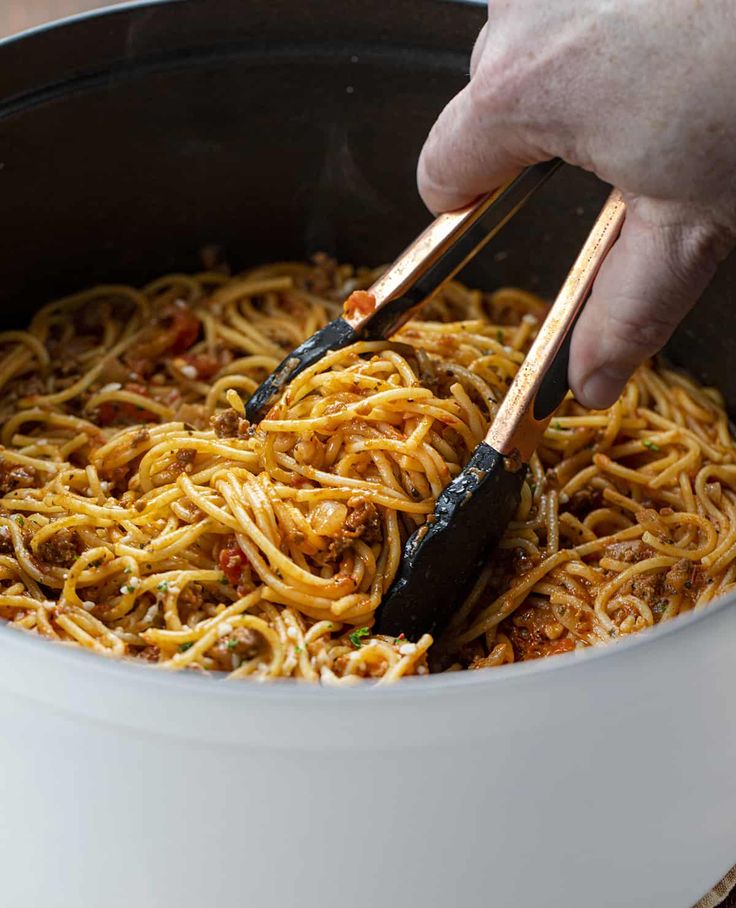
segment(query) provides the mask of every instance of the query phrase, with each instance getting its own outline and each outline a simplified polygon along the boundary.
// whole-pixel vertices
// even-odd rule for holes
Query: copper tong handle
[[[600,266],[620,233],[625,216],[625,204],[621,193],[614,189],[610,194],[513,382],[485,439],[487,444],[519,466],[527,462],[538,445],[552,415],[568,392],[567,372],[571,334],[576,320],[589,294]]]
[[[489,241],[561,165],[559,158],[529,166],[507,185],[463,208],[440,216],[404,251],[384,275],[366,291],[355,291],[344,303],[342,315],[334,319],[293,350],[257,388],[246,405],[247,418],[252,422],[261,420],[288,384],[304,370],[312,367],[324,356],[358,341],[389,338],[442,287]]]
[[[562,164],[558,158],[530,166],[509,183],[459,209],[439,215],[399,256],[390,267],[368,290],[375,300],[374,306],[367,312],[356,309],[343,312],[343,319],[358,333],[365,332],[371,321],[392,302],[404,298],[406,304],[390,323],[390,331],[379,330],[383,336],[394,331],[408,320],[415,311],[445,284],[499,232],[502,228],[523,206],[530,197]]]
[[[401,296],[441,257],[454,240],[483,215],[496,200],[506,187],[483,196],[460,209],[440,214],[399,256],[392,265],[369,289],[376,302],[376,309]],[[356,312],[342,316],[358,331],[371,315]]]

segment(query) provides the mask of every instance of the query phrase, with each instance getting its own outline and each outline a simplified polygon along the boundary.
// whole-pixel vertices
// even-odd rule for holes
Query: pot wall
[[[557,658],[552,666],[533,665],[372,691],[321,691],[292,685],[273,688],[212,683],[126,667],[6,631],[0,673],[0,804],[0,863],[7,902],[20,906],[199,906],[227,900],[278,908],[375,904],[602,906],[689,907],[731,863],[736,846],[733,689],[736,671],[731,655],[736,612],[726,604],[700,619],[601,653]],[[31,871],[31,855],[43,855],[43,872]]]

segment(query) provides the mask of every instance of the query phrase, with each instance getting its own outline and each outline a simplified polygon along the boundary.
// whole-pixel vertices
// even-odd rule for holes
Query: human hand
[[[627,216],[621,235],[603,265],[573,334],[569,378],[578,401],[596,409],[611,405],[637,365],[660,349],[703,291],[720,261],[736,243],[736,6],[728,0],[651,2],[636,0],[490,0],[488,23],[480,33],[472,54],[470,83],[444,109],[426,141],[418,166],[418,185],[425,202],[435,212],[453,209],[513,178],[526,165],[556,157],[593,172],[625,193]]]

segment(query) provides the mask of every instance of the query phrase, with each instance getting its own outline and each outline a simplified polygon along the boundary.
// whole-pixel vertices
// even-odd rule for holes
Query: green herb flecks
[[[361,627],[356,629],[349,634],[349,639],[353,646],[358,650],[362,645],[361,639],[370,635],[370,631],[368,627]]]

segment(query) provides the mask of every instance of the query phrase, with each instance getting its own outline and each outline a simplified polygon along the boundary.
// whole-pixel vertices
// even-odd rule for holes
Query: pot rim
[[[143,681],[146,691],[152,692],[155,685],[171,695],[237,698],[256,703],[296,701],[302,703],[330,700],[372,702],[406,699],[416,700],[442,693],[461,694],[469,688],[476,692],[540,675],[581,670],[598,660],[622,658],[635,647],[665,645],[667,639],[717,615],[727,607],[736,607],[736,591],[698,610],[681,614],[665,624],[643,630],[604,646],[592,646],[568,653],[481,670],[468,670],[406,677],[393,684],[382,685],[369,681],[351,686],[329,686],[291,678],[277,679],[267,682],[216,683],[226,678],[200,677],[194,672],[177,672],[128,660],[106,657],[70,643],[57,643],[6,624],[0,626],[0,655],[6,645],[20,651],[20,655],[30,660],[45,653],[45,660],[53,659],[59,669],[91,669],[93,659],[98,662],[99,672],[107,674],[107,680],[139,684]]]

